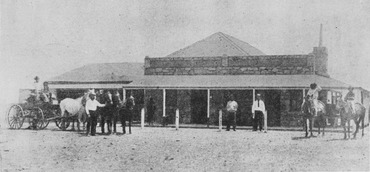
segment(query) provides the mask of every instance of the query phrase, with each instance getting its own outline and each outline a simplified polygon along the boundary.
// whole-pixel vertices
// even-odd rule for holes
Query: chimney
[[[312,53],[315,57],[315,74],[321,75],[324,76],[329,77],[328,70],[327,72],[328,64],[328,57],[327,48],[322,45],[323,39],[322,40],[323,34],[322,36],[323,28],[322,23],[320,26],[320,30],[319,43],[318,47],[314,47],[313,49],[313,53]]]

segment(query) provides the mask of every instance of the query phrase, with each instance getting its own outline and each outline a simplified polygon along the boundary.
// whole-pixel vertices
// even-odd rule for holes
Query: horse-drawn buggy
[[[50,93],[38,92],[39,96],[40,97],[36,98],[36,93],[35,93],[28,97],[25,102],[17,104],[12,104],[9,108],[7,112],[7,119],[10,129],[18,129],[22,128],[23,124],[28,121],[29,125],[29,128],[34,129],[45,129],[51,121],[55,121],[57,127],[61,129],[65,129],[69,127],[71,122],[73,122],[78,119],[78,115],[63,115],[60,109],[60,105],[56,99]]]
[[[50,121],[49,118],[56,116],[58,108],[57,103],[56,105],[52,103],[54,101],[49,101],[50,99],[46,93],[40,92],[38,99],[34,94],[29,97],[24,103],[15,104],[11,105],[7,112],[7,119],[10,129],[19,129],[23,126],[24,122],[28,122],[30,127],[36,129],[43,129],[47,127]]]

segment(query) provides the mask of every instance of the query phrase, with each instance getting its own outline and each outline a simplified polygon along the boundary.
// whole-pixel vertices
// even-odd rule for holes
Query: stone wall
[[[241,75],[243,74],[252,75],[308,75],[314,73],[315,60],[314,55],[268,55],[264,56],[255,56],[233,57],[223,56],[225,57],[177,57],[173,58],[169,57],[163,58],[153,58],[145,57],[145,75]]]

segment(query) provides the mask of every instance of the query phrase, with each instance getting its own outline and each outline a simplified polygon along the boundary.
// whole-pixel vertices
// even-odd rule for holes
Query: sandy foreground
[[[52,124],[45,130],[12,130],[1,128],[0,133],[0,166],[3,171],[138,171],[319,171],[327,170],[334,171],[343,170],[370,171],[369,150],[369,132],[367,127],[364,138],[360,136],[355,140],[342,140],[343,133],[328,133],[323,137],[304,139],[304,132],[280,131],[269,131],[268,133],[254,132],[250,130],[225,131],[219,132],[215,129],[181,129],[177,131],[173,128],[145,128],[133,127],[133,134],[119,135],[98,135],[94,137],[86,137],[81,133],[69,131],[61,131]]]

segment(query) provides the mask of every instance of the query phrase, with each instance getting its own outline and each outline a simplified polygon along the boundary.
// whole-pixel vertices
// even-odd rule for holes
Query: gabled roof
[[[165,57],[211,57],[227,55],[228,56],[243,56],[262,55],[266,55],[256,48],[245,42],[226,34],[220,32],[216,32],[218,33],[213,34],[206,38],[191,45],[187,47],[170,54]]]
[[[176,88],[185,89],[204,89],[208,88],[219,89],[236,89],[255,88],[259,89],[270,88],[300,88],[298,89],[308,88],[311,83],[316,83],[322,87],[332,89],[344,88],[348,88],[349,85],[340,81],[336,80],[332,78],[315,75],[144,75],[146,76],[134,77],[129,78],[134,81],[122,87],[127,88],[169,88],[178,89]]]
[[[119,82],[123,83],[132,81],[126,76],[144,75],[144,63],[98,63],[96,64],[89,64],[84,66],[65,73],[47,80],[51,84],[58,84],[79,83],[114,83]]]

